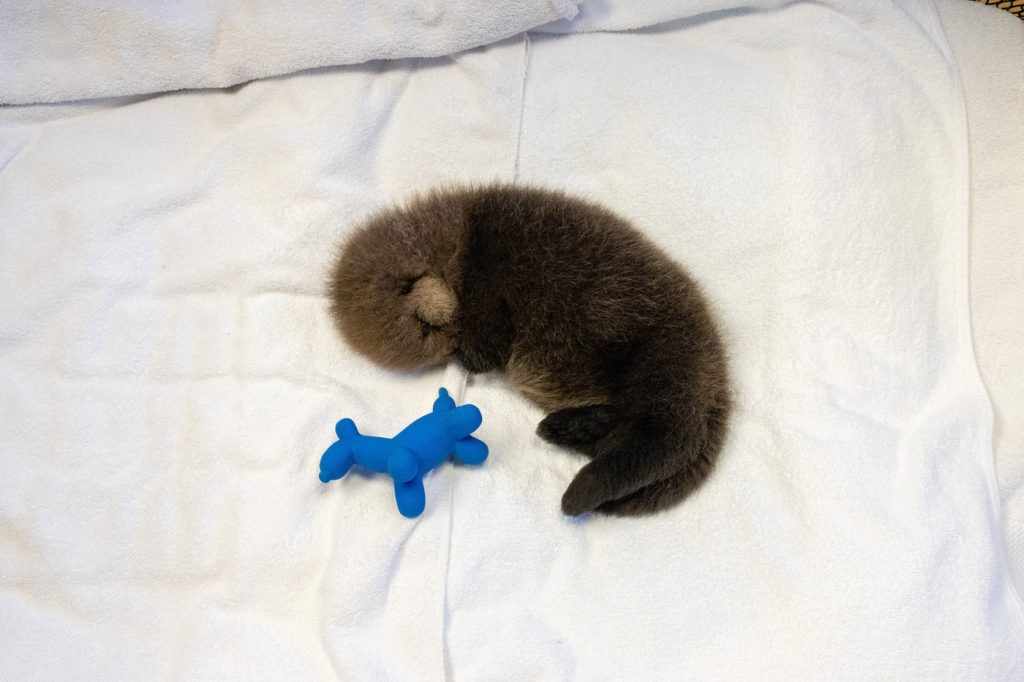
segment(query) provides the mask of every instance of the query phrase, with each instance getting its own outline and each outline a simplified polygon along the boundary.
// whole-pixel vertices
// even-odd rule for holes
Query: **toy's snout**
[[[445,425],[449,435],[456,439],[463,438],[467,436],[477,429],[482,424],[482,415],[479,409],[473,405],[463,405],[447,413],[444,417]]]

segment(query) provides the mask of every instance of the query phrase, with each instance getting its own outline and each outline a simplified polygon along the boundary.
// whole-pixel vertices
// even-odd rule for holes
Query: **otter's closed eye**
[[[434,324],[424,319],[418,315],[414,315],[421,327],[421,337],[425,338],[432,333],[444,331],[444,327],[439,325]]]
[[[420,280],[423,275],[413,277],[409,277],[398,280],[398,290],[400,295],[404,296],[410,294],[415,286],[416,282]]]

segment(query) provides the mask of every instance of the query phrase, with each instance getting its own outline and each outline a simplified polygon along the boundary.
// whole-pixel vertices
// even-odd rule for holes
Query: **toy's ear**
[[[425,275],[416,281],[408,296],[413,303],[420,319],[432,325],[442,326],[451,322],[454,317],[457,307],[457,302],[454,292],[442,279],[429,275]]]
[[[439,397],[433,402],[432,412],[437,413],[443,413],[451,410],[455,408],[456,404],[444,387],[439,390]]]

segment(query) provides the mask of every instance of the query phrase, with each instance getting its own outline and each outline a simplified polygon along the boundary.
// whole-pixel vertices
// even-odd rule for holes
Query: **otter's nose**
[[[455,294],[442,279],[428,275],[417,280],[409,294],[409,298],[413,303],[418,317],[425,322],[438,327],[448,324],[453,320],[457,306]]]

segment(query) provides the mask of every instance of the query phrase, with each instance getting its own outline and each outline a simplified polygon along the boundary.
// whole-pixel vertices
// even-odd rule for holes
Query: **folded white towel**
[[[224,87],[254,79],[316,67],[359,63],[374,59],[439,56],[486,44],[553,20],[572,18],[576,13],[576,0],[522,0],[491,2],[472,0],[311,0],[295,3],[260,0],[256,2],[187,0],[175,2],[119,2],[115,0],[18,0],[0,3],[0,103],[50,102],[191,88]]]

